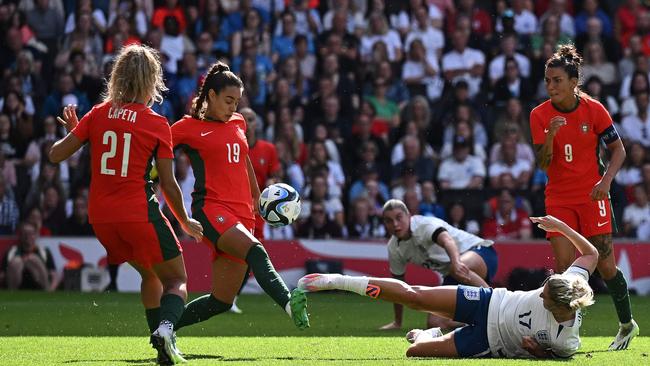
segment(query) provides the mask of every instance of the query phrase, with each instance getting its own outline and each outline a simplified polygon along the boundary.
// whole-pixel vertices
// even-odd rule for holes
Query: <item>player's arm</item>
[[[249,182],[253,200],[253,209],[256,214],[259,209],[259,204],[260,190],[257,181],[254,169],[249,157],[247,154],[246,159],[247,167]]]
[[[626,152],[623,144],[614,126],[612,124],[600,134],[600,138],[604,141],[611,155],[609,163],[605,172],[601,179],[592,190],[591,197],[594,200],[600,200],[608,198],[611,183],[624,162],[626,156]]]
[[[479,276],[462,262],[460,258],[460,253],[457,245],[455,241],[447,231],[442,226],[432,233],[432,241],[443,248],[447,253],[450,259],[450,275],[455,278],[459,282],[465,284],[482,287],[489,287],[487,283]]]
[[[189,217],[185,208],[183,200],[182,193],[174,175],[173,168],[173,159],[165,158],[159,158],[155,160],[158,173],[160,187],[164,195],[166,201],[175,216],[178,220],[184,231],[198,241],[202,239],[203,231],[201,224]]]
[[[553,144],[554,138],[560,128],[561,127],[566,124],[566,119],[560,116],[556,116],[551,118],[549,126],[545,131],[545,136],[543,144],[535,144],[534,147],[538,164],[541,169],[545,171],[547,170],[551,163],[553,155]]]
[[[532,355],[537,358],[554,358],[553,352],[549,349],[543,348],[533,337],[527,336],[522,337],[522,347]]]
[[[83,146],[84,143],[76,136],[72,133],[68,133],[65,137],[57,141],[50,149],[48,156],[50,161],[54,163],[58,163],[68,158]]]
[[[588,271],[590,275],[593,273],[597,265],[599,256],[596,248],[583,236],[571,228],[562,221],[550,215],[540,217],[530,217],[531,221],[538,224],[539,228],[548,232],[558,232],[565,236],[581,254],[571,265],[582,268]]]

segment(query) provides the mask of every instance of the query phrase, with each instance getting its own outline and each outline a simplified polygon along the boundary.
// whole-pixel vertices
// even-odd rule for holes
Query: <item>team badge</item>
[[[468,300],[472,301],[476,301],[480,300],[480,294],[478,289],[472,288],[464,288],[463,291],[464,297]]]
[[[550,341],[549,331],[545,330],[540,330],[535,334],[535,338],[539,344],[544,346],[549,345]]]
[[[218,216],[217,219],[218,222],[223,223],[225,222],[225,220],[223,216]]]
[[[584,133],[588,133],[589,129],[589,127],[588,123],[584,122],[581,125],[581,131]]]
[[[260,158],[260,164],[263,165],[265,164],[265,159],[264,158]]]

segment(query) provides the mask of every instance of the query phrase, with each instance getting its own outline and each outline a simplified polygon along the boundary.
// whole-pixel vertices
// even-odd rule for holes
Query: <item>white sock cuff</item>
[[[360,295],[365,296],[367,287],[369,282],[369,278],[364,276],[342,276],[343,283],[342,284],[342,289],[347,291],[354,292]]]

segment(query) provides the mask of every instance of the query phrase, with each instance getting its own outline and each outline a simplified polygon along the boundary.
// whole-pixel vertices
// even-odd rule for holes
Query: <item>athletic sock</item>
[[[611,296],[618,315],[619,321],[622,325],[630,322],[632,318],[632,312],[628,289],[626,280],[622,272],[617,267],[617,274],[611,279],[605,281]]]
[[[336,287],[342,290],[356,293],[360,295],[365,296],[376,297],[368,293],[369,281],[369,277],[360,277],[343,275],[339,277],[335,280],[340,285]],[[374,286],[378,289],[380,288],[376,286]],[[378,290],[377,291],[378,296]]]
[[[265,292],[279,305],[285,310],[290,299],[290,293],[284,282],[275,270],[271,262],[267,253],[261,244],[256,244],[255,246],[251,247],[246,256],[246,261],[250,267],[258,283]]]
[[[160,304],[160,320],[162,321],[166,320],[170,322],[175,326],[182,314],[184,310],[185,303],[183,299],[179,296],[174,294],[166,294],[161,297]]]
[[[207,320],[216,315],[227,311],[231,308],[232,304],[225,303],[217,299],[212,294],[208,294],[197,298],[187,304],[182,315],[175,326],[175,331],[183,327]]]
[[[146,318],[150,332],[151,333],[152,333],[157,329],[160,322],[160,307],[155,308],[145,309],[145,312]]]

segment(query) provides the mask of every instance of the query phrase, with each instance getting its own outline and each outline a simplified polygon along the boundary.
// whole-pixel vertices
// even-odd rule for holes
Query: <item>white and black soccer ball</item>
[[[259,212],[263,219],[272,227],[278,227],[292,224],[299,216],[301,209],[300,197],[297,191],[292,187],[284,183],[276,183],[268,186],[261,194],[259,202]]]

